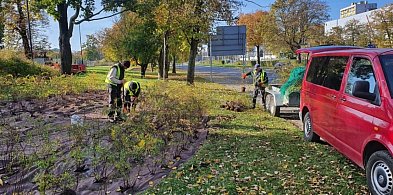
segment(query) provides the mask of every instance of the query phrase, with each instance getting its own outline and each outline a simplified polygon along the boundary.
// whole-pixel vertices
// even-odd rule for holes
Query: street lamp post
[[[32,37],[31,29],[30,18],[29,4],[29,0],[26,0],[27,17],[28,23],[29,38],[30,44],[30,53],[33,64],[34,62],[33,46]]]
[[[81,56],[81,60],[82,64],[84,64],[83,59],[83,51],[81,37],[81,27],[80,29],[81,24],[77,25],[79,26],[79,35],[80,47],[81,51],[80,52]]]

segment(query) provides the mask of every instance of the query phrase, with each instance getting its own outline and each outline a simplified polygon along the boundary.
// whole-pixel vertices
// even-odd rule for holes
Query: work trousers
[[[256,101],[258,94],[261,94],[262,104],[265,105],[265,87],[263,87],[255,86],[253,96],[253,107],[255,107],[256,103]]]
[[[125,91],[127,92],[124,92],[125,103],[124,106],[125,104],[125,109],[127,109],[127,111],[131,111],[131,107],[134,112],[137,104],[137,102],[134,97],[134,95],[133,97],[129,91]]]
[[[122,87],[119,85],[110,85],[109,83],[108,87],[109,101],[109,109],[108,117],[114,117],[114,115],[119,116],[120,116],[121,112],[122,104],[122,97],[121,99]]]

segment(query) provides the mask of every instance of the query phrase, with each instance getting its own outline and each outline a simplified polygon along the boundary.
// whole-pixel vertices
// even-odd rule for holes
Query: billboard
[[[245,55],[246,51],[246,26],[242,25],[240,26],[221,26],[217,27],[217,33],[216,35],[212,35],[211,40],[211,55],[213,56],[217,56],[240,55]]]

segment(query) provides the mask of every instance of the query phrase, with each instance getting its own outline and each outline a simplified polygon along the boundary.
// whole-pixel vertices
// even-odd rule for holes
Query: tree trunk
[[[174,54],[173,59],[172,70],[172,74],[173,72],[175,75],[176,71],[176,57]]]
[[[256,45],[257,51],[257,61],[259,65],[261,65],[260,56],[260,45]]]
[[[27,58],[31,59],[33,55],[32,53],[31,55],[31,51],[26,29],[21,29],[19,34],[21,35],[23,47],[24,49],[24,53]]]
[[[300,45],[291,44],[290,48],[293,53],[296,53],[296,50],[301,48]]]
[[[59,21],[58,19],[60,32],[59,41],[61,60],[61,73],[64,74],[71,74],[72,53],[71,52],[70,37],[71,39],[72,32],[69,31],[68,22],[68,18],[67,11],[68,7],[66,3],[66,2],[57,5],[57,7],[59,15]]]
[[[3,49],[3,44],[4,30],[4,26],[5,28],[4,23],[4,18],[1,18],[0,23],[0,49]],[[4,7],[0,6],[0,13],[3,13],[3,8]],[[0,0],[0,5],[1,5],[3,0]]]
[[[148,66],[148,64],[146,64],[142,63],[141,66],[141,78],[145,78],[145,74]]]
[[[160,51],[158,63],[158,69],[159,75],[159,79],[162,79],[163,77],[163,56],[164,58],[163,54],[163,50],[164,46],[163,46]]]
[[[164,37],[165,35],[165,41],[166,39],[165,44],[166,42],[165,47],[165,52],[166,50],[165,57],[165,79],[169,78],[168,77],[168,73],[170,68],[169,65],[170,67],[169,54],[169,43],[168,45],[169,37],[169,31],[166,31]]]
[[[165,74],[167,80],[168,77],[168,73],[170,69],[170,62],[168,52],[169,54],[168,50],[169,52],[169,45],[167,45],[166,50],[166,54],[165,58],[166,56],[165,62],[166,66],[165,64]]]
[[[192,85],[193,84],[194,84],[195,65],[195,61],[197,53],[198,39],[195,39],[194,37],[192,38],[191,39],[190,52],[188,66],[187,79],[187,83]]]
[[[2,23],[0,23],[0,49],[4,49],[1,47],[3,47],[3,43],[4,31],[4,24]],[[1,13],[1,9],[0,11]]]
[[[16,5],[19,17],[17,21],[17,30],[22,39],[23,49],[24,47],[24,53],[27,58],[32,58],[31,50],[27,33],[26,25],[27,23],[26,18],[24,14],[24,10],[23,10],[21,1],[16,1]]]

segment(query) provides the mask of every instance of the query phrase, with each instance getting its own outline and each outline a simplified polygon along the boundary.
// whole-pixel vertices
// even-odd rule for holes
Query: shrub
[[[12,75],[14,77],[36,76],[40,75],[43,76],[49,76],[47,77],[53,76],[60,73],[57,72],[59,71],[54,70],[49,67],[41,66],[43,65],[34,64],[30,61],[24,57],[17,53],[12,51],[0,51],[0,76],[8,75]]]
[[[280,61],[276,60],[273,60],[271,61],[261,61],[261,66],[264,67],[273,67],[274,65],[275,64]]]

